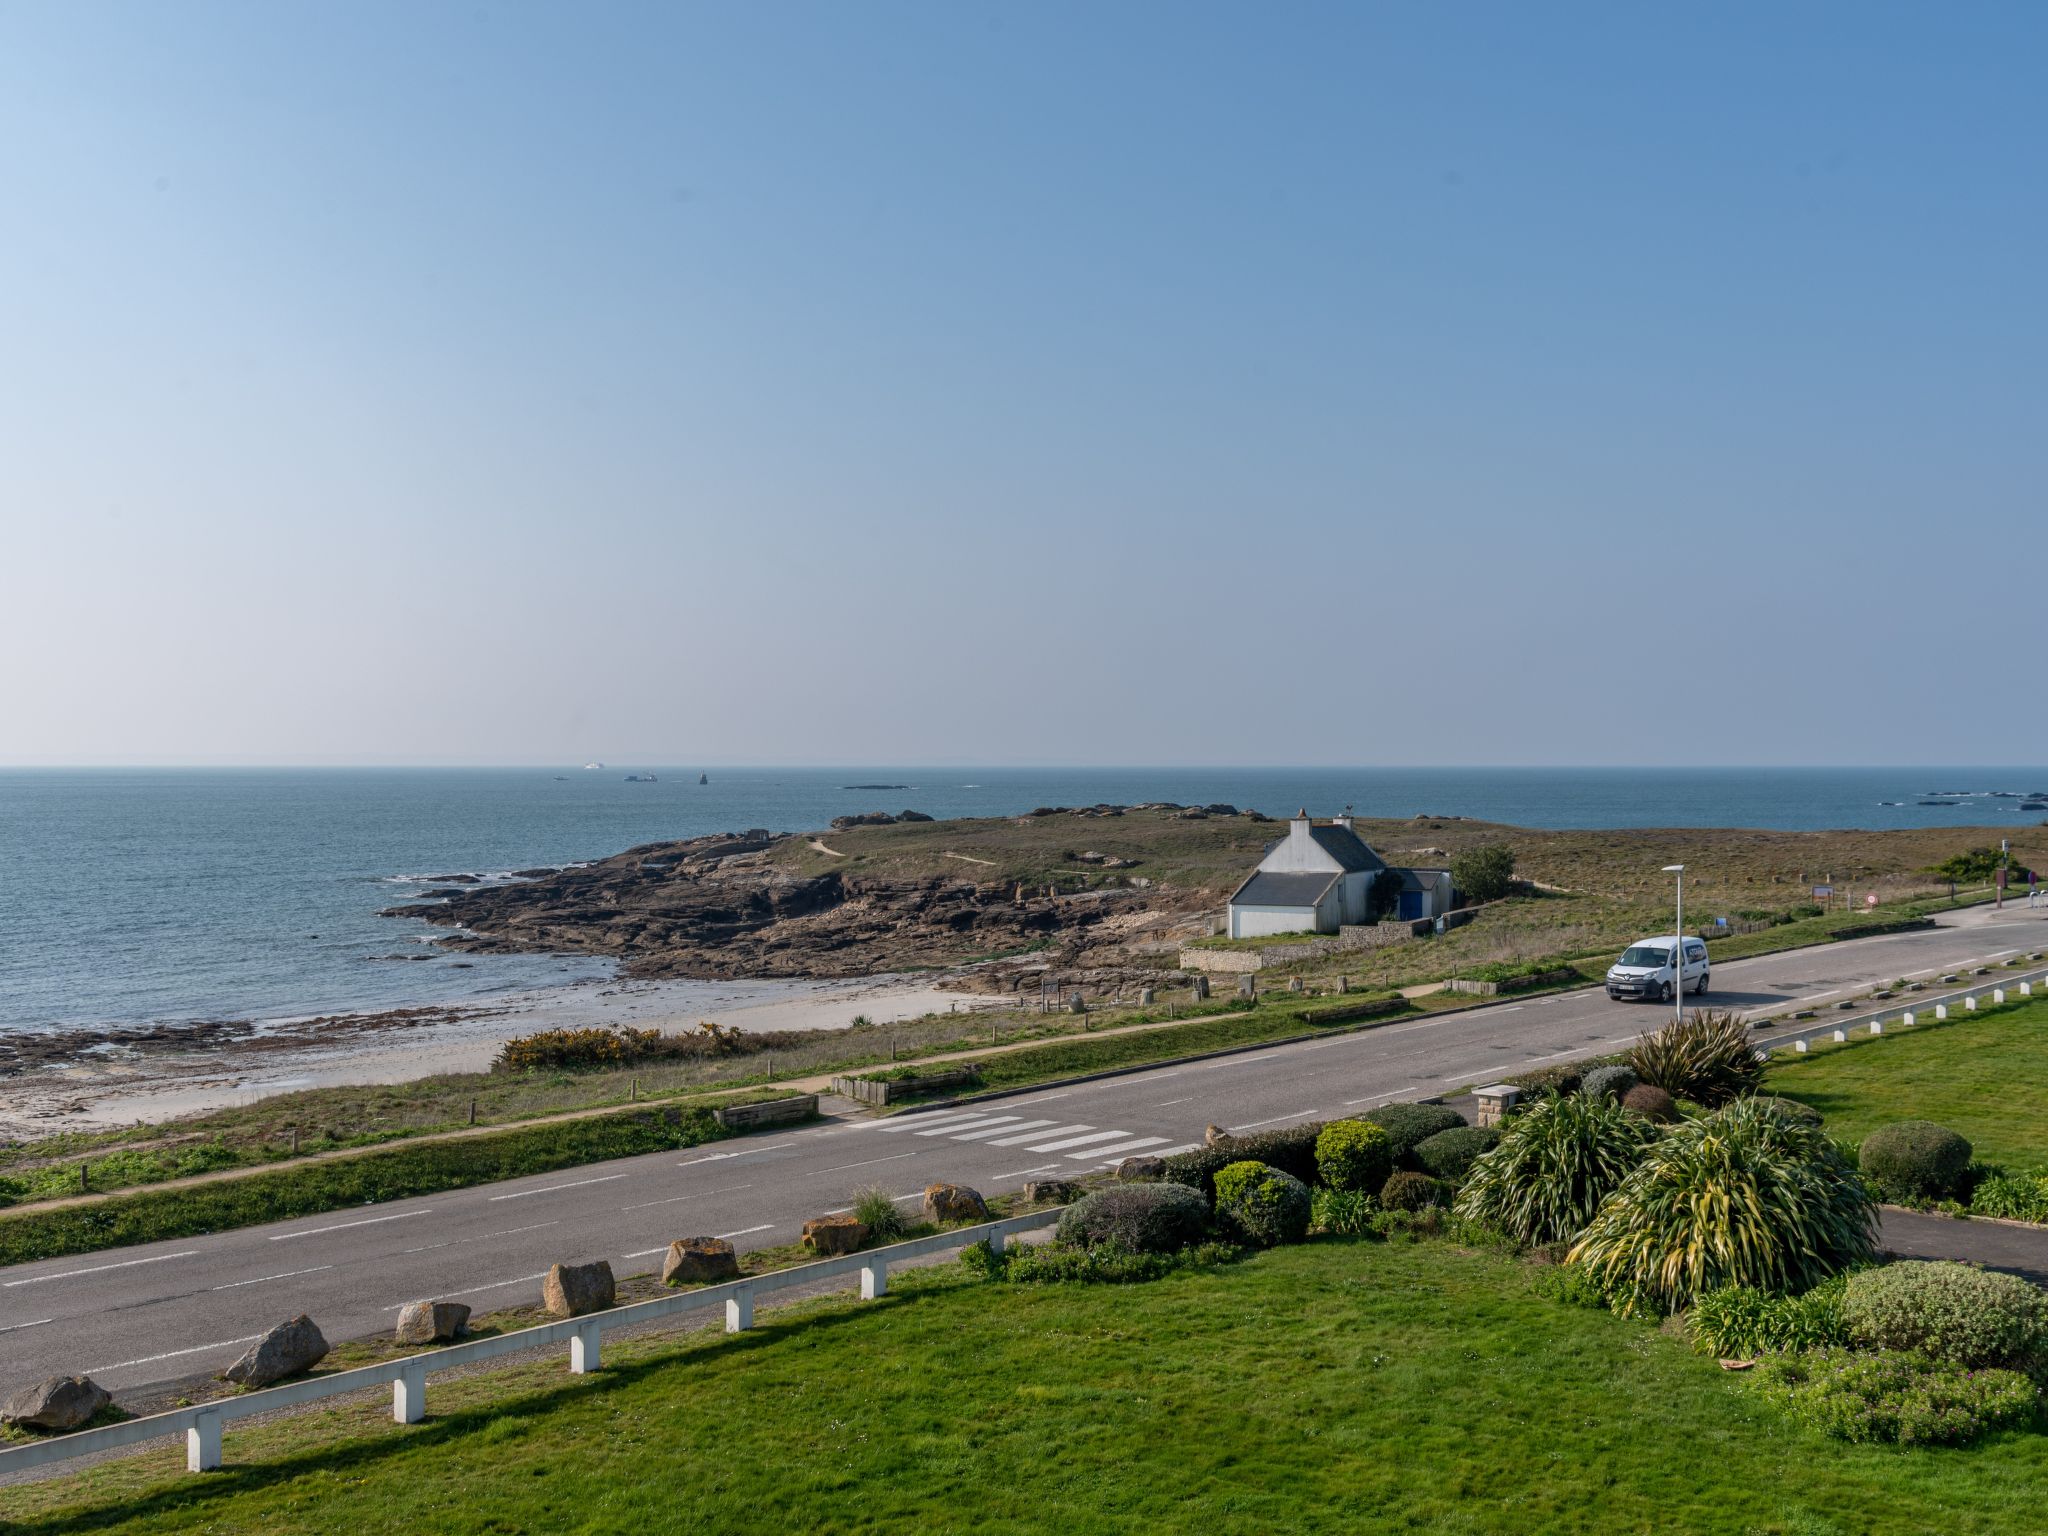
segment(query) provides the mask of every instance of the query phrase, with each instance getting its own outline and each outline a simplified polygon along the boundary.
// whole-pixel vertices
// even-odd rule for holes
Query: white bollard
[[[1907,1011],[1902,1014],[1901,1021],[1902,1025],[1906,1027],[1913,1027],[1916,1023],[1916,1014],[1911,1011]]]
[[[401,1424],[418,1423],[425,1417],[426,1367],[422,1364],[404,1369],[393,1385],[393,1420]]]
[[[2021,981],[2018,990],[2022,996],[2031,996],[2033,991],[2033,984],[2029,981]]]
[[[569,1369],[572,1374],[587,1374],[597,1372],[601,1367],[601,1337],[600,1324],[594,1320],[580,1326],[571,1339],[571,1352]]]
[[[1946,1003],[1936,1003],[1934,1011],[1934,1015],[1937,1020],[1944,1020],[1949,1017]]]
[[[1882,1020],[1872,1020],[1869,1026],[1869,1033],[1873,1036],[1880,1036],[1884,1033]]]
[[[1803,1054],[1807,1053],[1809,1049],[1808,1041],[1802,1038],[1795,1041],[1792,1047],[1796,1053]]]
[[[2007,994],[2003,988],[1994,988],[1991,997],[1993,1005],[2003,1005],[2007,1000]]]
[[[1848,1038],[1846,1031],[1839,1029],[1832,1032],[1832,1038],[1835,1043],[1846,1043]]]
[[[189,1472],[200,1472],[218,1469],[222,1465],[221,1418],[218,1412],[200,1413],[195,1425],[187,1431],[187,1464]]]
[[[876,1258],[863,1265],[861,1272],[861,1296],[863,1300],[872,1300],[884,1296],[887,1291],[887,1259]]]
[[[752,1326],[753,1314],[752,1296],[750,1292],[743,1292],[729,1299],[726,1304],[726,1329],[728,1333],[743,1331]]]
[[[1976,1011],[1978,1004],[1978,1000],[1976,996],[1972,995],[1966,995],[1963,1000],[1963,1006],[1966,1011]]]

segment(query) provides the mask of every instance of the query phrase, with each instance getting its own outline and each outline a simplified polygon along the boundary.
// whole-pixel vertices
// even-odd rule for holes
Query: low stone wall
[[[1578,971],[1567,967],[1511,979],[1503,982],[1454,979],[1445,984],[1448,990],[1468,995],[1491,996],[1524,991],[1540,986],[1578,978]]]
[[[1193,947],[1183,947],[1179,954],[1180,969],[1215,974],[1238,974],[1258,972],[1264,964],[1263,952],[1255,950],[1228,950]]]
[[[1219,949],[1186,946],[1180,952],[1180,968],[1215,973],[1242,974],[1313,960],[1331,955],[1377,949],[1432,933],[1434,920],[1422,919],[1363,925],[1342,925],[1337,934],[1292,944],[1269,945],[1254,949]]]

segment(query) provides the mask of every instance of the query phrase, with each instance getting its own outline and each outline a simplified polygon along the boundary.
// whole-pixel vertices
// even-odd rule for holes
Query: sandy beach
[[[159,1120],[297,1089],[348,1083],[386,1082],[487,1069],[503,1039],[543,1028],[606,1025],[679,1030],[704,1019],[749,1032],[848,1027],[858,1015],[879,1023],[1000,1004],[994,999],[941,988],[929,977],[879,976],[852,981],[595,981],[518,993],[474,1004],[158,1030],[114,1030],[44,1038],[43,1057],[0,1079],[0,1138],[32,1141],[55,1133]]]

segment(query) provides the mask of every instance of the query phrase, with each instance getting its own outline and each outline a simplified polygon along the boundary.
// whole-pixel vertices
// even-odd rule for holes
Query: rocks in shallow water
[[[812,1219],[806,1222],[802,1230],[802,1242],[820,1256],[855,1252],[868,1235],[866,1226],[850,1215],[832,1215]]]
[[[328,1344],[318,1327],[308,1316],[302,1314],[274,1327],[222,1373],[224,1380],[254,1388],[260,1388],[305,1370],[318,1363],[328,1352]]]
[[[419,1300],[407,1304],[400,1313],[395,1329],[396,1341],[406,1344],[425,1344],[452,1340],[466,1333],[471,1307],[461,1303]]]
[[[575,1316],[610,1307],[615,1301],[615,1280],[609,1262],[601,1260],[591,1263],[552,1266],[545,1277],[543,1287],[543,1305],[550,1314],[559,1317]]]
[[[729,1241],[713,1237],[690,1237],[673,1241],[666,1250],[661,1271],[661,1282],[671,1285],[729,1280],[739,1277],[739,1269],[735,1249]]]
[[[940,1182],[929,1185],[924,1192],[923,1206],[925,1217],[936,1222],[982,1221],[988,1218],[987,1206],[981,1195],[969,1187]]]
[[[13,1427],[60,1431],[75,1429],[85,1424],[111,1401],[110,1395],[87,1376],[59,1376],[50,1378],[16,1392],[0,1405],[0,1423]]]

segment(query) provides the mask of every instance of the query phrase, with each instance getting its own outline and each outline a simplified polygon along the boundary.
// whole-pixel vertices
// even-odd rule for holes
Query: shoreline
[[[941,977],[898,973],[843,980],[585,980],[467,1004],[423,1005],[357,1013],[24,1033],[9,1042],[27,1062],[5,1078],[0,1140],[31,1142],[59,1134],[154,1122],[301,1089],[357,1083],[391,1083],[438,1075],[486,1071],[504,1039],[544,1028],[623,1027],[678,1029],[705,1018],[744,1032],[847,1028],[859,1014],[879,1023],[998,1004],[1000,1000],[941,987]]]

